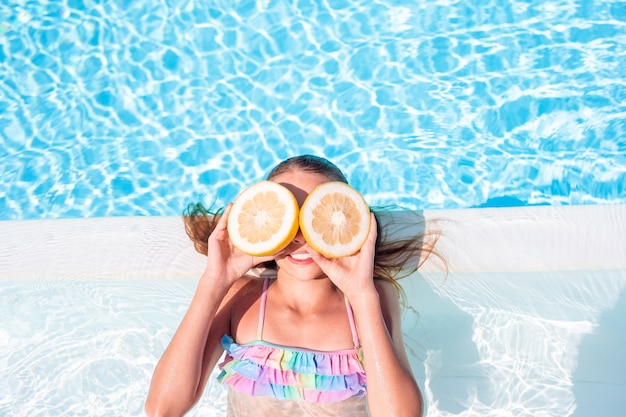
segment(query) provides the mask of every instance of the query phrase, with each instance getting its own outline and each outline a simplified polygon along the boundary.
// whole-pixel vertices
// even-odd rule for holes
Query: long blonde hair
[[[376,217],[378,233],[374,263],[374,278],[392,283],[402,296],[403,292],[397,280],[413,273],[431,256],[436,256],[445,263],[443,257],[435,251],[435,246],[440,234],[439,230],[427,227],[424,217],[418,212],[399,210],[395,207],[372,207],[371,210]],[[186,233],[192,241],[197,252],[206,255],[208,248],[208,237],[215,228],[224,208],[215,210],[211,207],[207,208],[201,203],[189,204],[183,214]],[[296,171],[320,174],[325,176],[331,181],[348,182],[341,170],[327,159],[311,155],[302,155],[287,159],[277,165],[267,176],[268,181],[285,172]],[[276,268],[274,261],[265,263],[265,268]]]

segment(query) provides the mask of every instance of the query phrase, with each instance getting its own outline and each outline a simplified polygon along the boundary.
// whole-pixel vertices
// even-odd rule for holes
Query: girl
[[[410,274],[417,266],[406,272],[406,266],[431,251],[423,245],[423,235],[399,241],[387,239],[372,213],[369,237],[360,251],[351,256],[335,259],[325,258],[311,249],[300,232],[285,249],[271,256],[253,257],[238,251],[229,240],[226,227],[231,204],[219,215],[211,214],[199,204],[190,207],[185,218],[186,230],[198,251],[208,256],[208,262],[187,312],[155,369],[145,409],[150,416],[182,416],[199,400],[211,372],[226,351],[219,380],[229,387],[228,416],[357,416],[362,417],[421,416],[423,411],[422,396],[412,373],[403,343],[400,320],[399,287],[395,280],[401,271]],[[267,179],[288,187],[300,204],[317,185],[330,181],[348,182],[342,172],[326,159],[305,155],[285,160],[271,171]],[[275,268],[275,279],[253,277],[249,271],[260,263]]]

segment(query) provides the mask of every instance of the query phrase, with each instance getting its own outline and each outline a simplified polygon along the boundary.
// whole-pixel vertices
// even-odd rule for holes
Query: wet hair
[[[339,181],[348,184],[346,177],[342,171],[338,167],[328,160],[324,158],[312,155],[302,155],[289,158],[283,161],[273,168],[265,179],[270,180],[281,174],[293,171],[298,171],[308,173],[320,174],[332,181]]]
[[[374,278],[391,283],[398,291],[400,295],[404,294],[397,280],[412,274],[431,256],[437,256],[445,266],[444,258],[435,251],[435,245],[440,235],[438,230],[426,227],[426,222],[420,213],[406,211],[398,212],[396,207],[372,207],[371,209],[377,220],[377,236],[374,266]],[[183,214],[185,229],[197,252],[206,255],[208,250],[208,237],[215,228],[224,208],[215,209],[204,207],[200,202],[188,206]],[[281,162],[270,171],[266,178],[270,180],[281,174],[296,171],[319,174],[325,176],[330,181],[338,181],[348,183],[346,177],[340,169],[327,159],[312,155],[302,155],[289,158]],[[267,268],[276,268],[275,262],[271,261],[262,265]],[[402,237],[397,237],[398,231],[402,231]]]

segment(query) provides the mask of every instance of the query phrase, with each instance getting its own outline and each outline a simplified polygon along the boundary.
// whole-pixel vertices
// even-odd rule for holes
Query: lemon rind
[[[299,207],[294,195],[286,187],[274,182],[265,180],[256,183],[250,186],[240,193],[233,203],[229,217],[236,216],[241,212],[240,206],[246,201],[250,199],[252,194],[256,192],[260,192],[264,189],[271,189],[277,192],[281,200],[286,200],[287,212],[283,220],[285,222],[290,223],[290,227],[281,226],[280,230],[274,234],[270,240],[277,241],[274,245],[267,242],[253,243],[247,243],[237,230],[235,222],[229,221],[227,225],[228,234],[233,245],[240,251],[252,256],[266,256],[274,254],[284,249],[296,237],[299,227],[298,221],[299,217]],[[275,234],[280,234],[283,238],[277,238]]]
[[[337,181],[332,181],[318,185],[309,195],[300,209],[299,216],[300,229],[308,245],[317,252],[328,258],[338,258],[352,255],[358,252],[364,244],[369,234],[370,222],[370,209],[361,193],[349,185],[345,183]],[[336,244],[334,245],[320,243],[316,233],[311,231],[312,211],[311,204],[317,204],[322,199],[318,197],[323,190],[326,195],[329,192],[325,189],[342,192],[355,200],[356,206],[360,210],[362,215],[368,220],[363,222],[365,226],[362,232],[355,236],[357,240],[347,245]],[[350,250],[343,250],[344,246],[349,246]]]

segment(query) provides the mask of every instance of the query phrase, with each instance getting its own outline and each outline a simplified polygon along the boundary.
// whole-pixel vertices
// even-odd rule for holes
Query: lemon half
[[[247,188],[235,199],[228,219],[227,228],[230,239],[235,247],[245,253],[255,256],[264,256],[273,254],[285,248],[296,236],[298,229],[298,204],[293,194],[285,187],[277,183],[269,181],[261,181]]]
[[[300,210],[300,228],[305,239],[311,248],[329,258],[335,258],[352,255],[358,251],[367,239],[370,225],[370,210],[362,195],[352,187],[342,182],[332,182],[320,184],[307,197]]]

